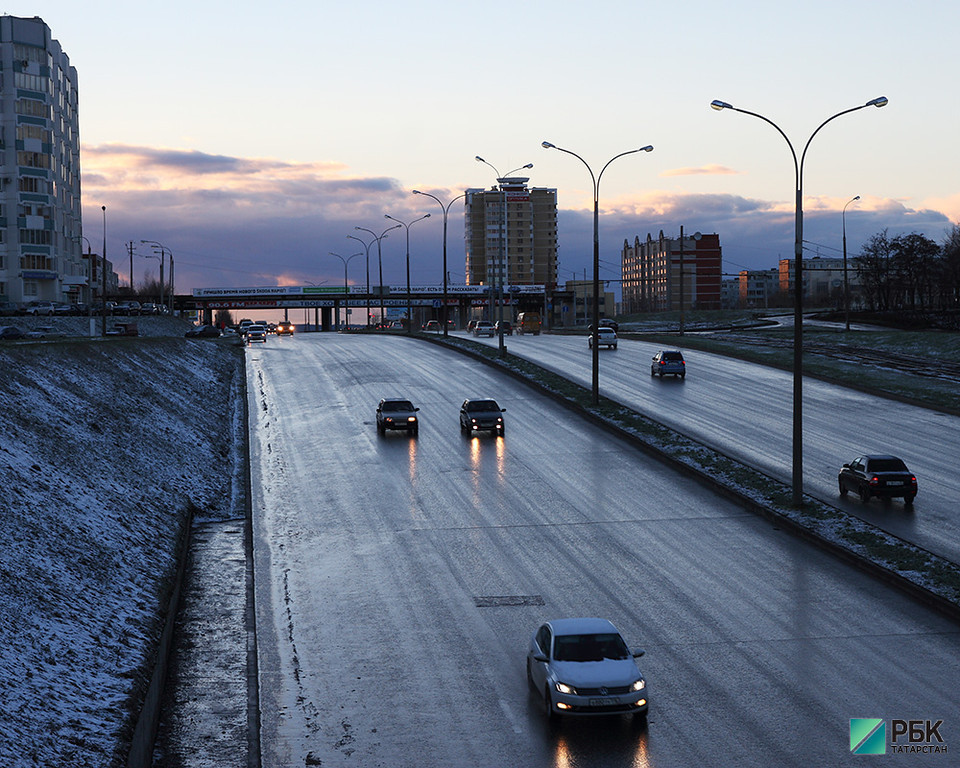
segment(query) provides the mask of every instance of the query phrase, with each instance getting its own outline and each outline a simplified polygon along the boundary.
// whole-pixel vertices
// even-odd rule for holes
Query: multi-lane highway
[[[960,517],[956,513],[960,492],[960,478],[955,457],[960,456],[960,418],[874,396],[808,378],[804,379],[804,491],[955,562],[960,562]],[[663,423],[789,483],[792,464],[792,373],[694,350],[684,350],[688,372],[684,379],[650,377],[650,359],[660,347],[652,343],[621,338],[617,350],[600,349],[600,394],[623,403]],[[839,497],[836,474],[843,463],[865,453],[892,453],[901,456],[918,478],[920,491],[910,511],[899,501],[874,500],[864,505],[857,496]],[[507,351],[531,360],[590,387],[592,358],[584,336],[507,336]],[[498,339],[474,339],[495,345]]]
[[[960,685],[960,634],[956,625],[660,464],[496,371],[446,350],[407,338],[319,334],[274,340],[248,351],[258,650],[264,766],[680,766],[861,765],[864,758],[850,754],[849,718],[944,718],[940,734],[956,741],[956,691]],[[548,725],[525,680],[524,655],[530,635],[543,618],[597,614],[615,621],[631,645],[647,649],[641,663],[652,694],[647,727],[620,718]],[[458,430],[457,409],[464,396],[495,396],[506,409],[507,437],[466,438]],[[380,396],[409,396],[422,410],[418,439],[397,432],[378,437],[373,411]],[[684,384],[662,383],[681,399],[694,381],[694,367]]]

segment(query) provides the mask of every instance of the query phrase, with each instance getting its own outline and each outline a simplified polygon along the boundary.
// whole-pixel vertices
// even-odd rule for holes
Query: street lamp
[[[443,307],[441,315],[441,321],[443,328],[443,333],[444,337],[448,337],[448,322],[447,317],[448,309],[447,300],[448,287],[447,266],[447,231],[448,213],[454,202],[466,196],[466,192],[454,198],[446,205],[437,197],[429,193],[422,192],[418,190],[413,190],[413,194],[423,195],[431,198],[440,204],[443,214],[443,243],[442,248],[443,270]]]
[[[475,160],[488,166],[494,170],[501,194],[501,219],[499,229],[499,237],[501,244],[500,262],[494,271],[494,295],[493,300],[497,303],[498,331],[498,353],[501,358],[505,355],[504,335],[503,330],[503,284],[505,277],[504,272],[507,268],[508,254],[508,247],[507,230],[508,224],[506,208],[507,204],[506,192],[504,185],[505,180],[518,170],[525,170],[533,168],[533,163],[528,163],[505,174],[501,175],[497,168],[480,156],[475,156]],[[493,315],[491,310],[491,320]]]
[[[359,242],[364,246],[366,255],[365,263],[366,265],[366,327],[369,328],[370,324],[370,287],[369,264],[369,248],[373,241],[368,244],[360,238],[352,235],[347,235],[347,239],[353,239]]]
[[[171,287],[169,299],[169,312],[172,317],[173,313],[174,275],[174,258],[171,250],[157,241],[145,240],[141,240],[141,244],[149,244],[155,248],[160,248],[160,260],[161,264],[160,271],[160,303],[162,307],[164,303],[164,254],[169,255],[170,259],[170,279]]]
[[[856,201],[860,200],[860,196],[857,195],[847,202],[842,209],[842,236],[843,258],[844,286],[845,327],[848,332],[850,329],[850,311],[848,276],[847,247],[845,224],[845,214],[847,206]]]
[[[363,255],[363,252],[357,252],[348,257],[343,256],[334,252],[329,252],[329,255],[335,256],[343,262],[344,266],[344,325],[349,331],[348,315],[349,309],[348,292],[349,294],[348,279],[348,273],[347,266],[350,260],[358,256]]]
[[[626,155],[642,152],[651,152],[654,148],[650,145],[620,153],[609,160],[600,171],[599,175],[595,176],[589,164],[579,155],[569,150],[561,148],[547,141],[543,141],[541,146],[546,149],[554,149],[574,156],[586,166],[590,174],[593,184],[593,298],[592,361],[592,400],[594,405],[599,404],[599,314],[600,292],[599,265],[599,219],[598,215],[599,187],[600,181],[605,170],[615,160]]]
[[[413,320],[412,315],[411,287],[410,280],[410,249],[409,230],[412,225],[417,222],[430,217],[428,213],[408,223],[402,221],[385,213],[385,218],[395,221],[406,229],[406,269],[407,291],[407,314],[408,324],[407,331],[408,335],[412,333]]]
[[[380,318],[381,323],[383,322],[385,315],[383,288],[382,262],[381,243],[382,239],[388,236],[387,233],[393,229],[400,228],[399,223],[384,230],[379,236],[373,231],[363,227],[355,226],[356,230],[369,232],[377,243],[378,253],[379,286],[380,300],[380,309],[381,313]]]
[[[103,239],[101,265],[102,295],[102,334],[105,338],[107,334],[106,329],[106,319],[107,313],[106,309],[107,293],[107,278],[106,274],[107,268],[107,250],[106,246],[107,240],[106,215],[106,205],[101,206],[102,211],[103,229]]]
[[[803,170],[806,153],[813,139],[826,124],[843,115],[871,106],[881,108],[888,104],[887,97],[878,97],[864,104],[837,113],[822,122],[807,140],[798,163],[797,156],[792,143],[781,128],[763,115],[734,107],[730,104],[719,100],[712,101],[710,106],[717,111],[728,109],[759,118],[773,127],[786,141],[792,155],[795,172],[795,262],[794,275],[795,311],[793,381],[793,455],[792,478],[792,501],[795,507],[801,507],[803,494],[802,465],[802,315],[803,292],[802,271],[802,198]]]

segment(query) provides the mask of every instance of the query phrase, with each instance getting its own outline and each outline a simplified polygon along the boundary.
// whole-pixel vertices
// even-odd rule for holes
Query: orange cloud
[[[691,167],[665,170],[658,175],[661,177],[685,176],[690,175],[738,175],[741,173],[728,167],[714,164],[698,167]]]

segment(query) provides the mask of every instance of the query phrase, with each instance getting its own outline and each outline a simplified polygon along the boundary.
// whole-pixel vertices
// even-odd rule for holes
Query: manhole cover
[[[488,607],[540,606],[545,605],[544,600],[541,595],[504,595],[502,596],[474,596],[475,604],[478,608]]]

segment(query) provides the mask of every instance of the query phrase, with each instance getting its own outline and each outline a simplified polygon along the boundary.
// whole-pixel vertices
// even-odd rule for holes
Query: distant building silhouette
[[[627,314],[639,312],[653,312],[673,310],[686,309],[720,309],[721,303],[722,254],[718,234],[685,234],[683,239],[665,237],[662,230],[656,240],[649,234],[644,242],[637,236],[632,246],[626,239],[621,253],[622,283],[622,311]]]

